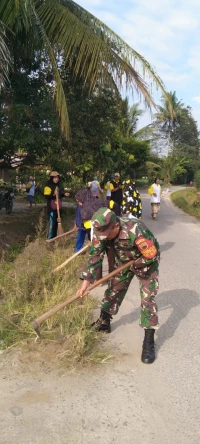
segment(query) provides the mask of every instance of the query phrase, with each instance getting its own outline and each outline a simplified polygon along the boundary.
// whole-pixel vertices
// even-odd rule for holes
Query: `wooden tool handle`
[[[83,252],[87,250],[89,247],[89,245],[86,245],[86,246],[82,248],[82,249],[77,252],[72,256],[65,261],[60,265],[54,269],[52,271],[53,274],[60,270],[64,267],[72,260]]]
[[[55,238],[45,240],[47,241],[45,242],[50,243],[59,239],[65,236],[67,236],[73,233],[76,233],[75,230],[71,230],[67,232],[55,237]]]
[[[71,298],[59,304],[42,315],[32,322],[32,325],[35,330],[38,328],[42,321],[46,320],[47,319],[55,314],[60,310],[76,300],[81,299],[86,296],[87,296],[90,291],[95,288],[107,281],[118,274],[120,272],[127,268],[128,268],[136,261],[132,260],[124,264],[116,269],[93,284],[88,287],[88,288],[81,298],[80,295],[75,295]]]
[[[59,201],[59,192],[57,188],[56,190],[56,197],[57,211],[58,218],[57,219],[59,223],[61,220],[60,216]]]

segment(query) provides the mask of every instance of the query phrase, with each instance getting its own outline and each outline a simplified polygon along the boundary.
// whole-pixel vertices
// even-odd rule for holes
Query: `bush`
[[[183,190],[172,193],[170,197],[174,204],[181,209],[192,216],[198,217],[199,219],[200,215],[200,200],[197,199],[197,195],[196,190],[195,188],[188,188]]]
[[[194,201],[193,204],[194,207],[196,208],[200,207],[200,201]]]
[[[197,190],[200,191],[200,171],[197,171],[195,174],[194,179],[194,183]]]

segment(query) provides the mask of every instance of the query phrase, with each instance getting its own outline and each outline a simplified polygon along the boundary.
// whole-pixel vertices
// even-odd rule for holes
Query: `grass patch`
[[[198,218],[200,218],[200,196],[195,188],[190,188],[182,190],[172,193],[170,196],[173,203],[187,213]]]
[[[23,207],[18,212],[14,212],[9,215],[3,214],[0,220],[0,260],[7,261],[14,260],[18,253],[22,251],[27,241],[33,241],[39,232],[40,237],[46,238],[49,226],[46,208],[34,208],[30,211],[27,206],[23,204]],[[67,231],[72,228],[74,224],[75,210],[74,208],[63,208],[62,213],[62,225],[64,230]]]
[[[136,185],[136,186],[146,188],[149,186],[149,180],[147,179],[135,179]]]
[[[27,245],[22,253],[18,254],[17,258],[9,263],[4,262],[0,263],[0,272],[1,276],[0,283],[0,349],[6,349],[16,345],[25,345],[27,354],[27,344],[33,344],[37,336],[31,326],[31,322],[40,315],[61,302],[73,296],[80,283],[78,278],[79,270],[86,260],[86,256],[82,256],[69,264],[67,268],[52,276],[50,271],[73,254],[74,242],[72,238],[65,247],[58,246],[51,249],[47,248],[45,240],[39,238]],[[97,304],[96,299],[89,296],[68,306],[46,321],[41,326],[42,341],[38,341],[41,358],[47,347],[54,347],[55,359],[61,360],[67,368],[73,368],[87,364],[101,362],[107,358],[107,354],[102,346],[102,336],[89,327],[94,309]],[[57,344],[57,351],[55,351],[55,344]]]
[[[0,247],[1,258],[0,265],[0,350],[4,350],[4,362],[6,362],[7,351],[14,346],[16,354],[20,355],[20,366],[23,361],[22,371],[37,364],[39,370],[44,367],[45,360],[57,366],[62,363],[67,370],[95,363],[99,363],[108,359],[108,354],[102,344],[104,338],[89,327],[98,300],[90,296],[73,303],[42,324],[40,328],[42,339],[36,341],[37,337],[30,323],[40,315],[61,302],[73,296],[80,284],[79,271],[87,259],[87,255],[78,257],[60,272],[52,276],[50,271],[73,254],[75,236],[70,239],[63,245],[48,247],[45,241],[48,229],[48,221],[45,209],[35,208],[31,211],[24,211],[7,216],[3,215],[0,225],[2,243]],[[65,231],[71,229],[73,225],[75,210],[71,208],[64,208],[62,212],[62,224]]]

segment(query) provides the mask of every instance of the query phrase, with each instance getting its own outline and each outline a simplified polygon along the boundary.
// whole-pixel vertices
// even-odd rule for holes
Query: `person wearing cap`
[[[49,217],[49,230],[48,239],[51,239],[57,236],[57,219],[58,215],[57,214],[56,195],[58,192],[59,205],[59,209],[63,208],[62,207],[62,200],[61,200],[64,196],[68,197],[71,193],[65,193],[63,188],[60,185],[60,176],[58,172],[57,171],[53,171],[50,173],[50,177],[44,189],[44,195],[47,201],[47,210]]]
[[[132,179],[128,179],[124,181],[123,182],[123,198],[121,208],[121,215],[129,218],[136,217],[141,220],[142,214],[142,204],[141,197],[136,187],[135,181]]]
[[[114,177],[110,182],[111,198],[111,199],[119,205],[119,207],[121,206],[122,202],[122,196],[123,198],[122,191],[122,183],[120,179],[120,174],[115,172]]]
[[[93,324],[96,330],[110,333],[111,329],[110,324],[113,315],[117,314],[132,279],[136,275],[139,281],[141,300],[140,326],[144,328],[145,335],[144,339],[141,358],[143,363],[151,363],[155,360],[154,339],[154,334],[158,326],[157,306],[155,300],[158,290],[158,279],[159,261],[160,255],[158,242],[150,230],[145,225],[145,224],[136,218],[118,218],[115,213],[109,209],[101,208],[92,216],[93,236],[91,246],[89,259],[82,273],[83,282],[79,288],[77,293],[81,298],[91,283],[97,279],[98,271],[102,264],[107,245],[111,242],[114,254],[115,268],[134,259],[134,264],[129,268],[121,272],[109,281],[102,303],[100,315],[99,319]]]

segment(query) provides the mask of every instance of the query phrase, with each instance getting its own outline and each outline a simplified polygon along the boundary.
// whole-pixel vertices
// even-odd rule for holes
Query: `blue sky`
[[[168,91],[175,91],[179,100],[182,100],[185,105],[190,105],[193,109],[193,116],[198,122],[200,129],[200,90],[199,86],[200,70],[200,0],[108,0],[78,0],[77,3],[95,15],[109,26],[116,32],[132,47],[147,59],[147,60],[154,68],[163,81]],[[151,121],[149,114],[145,113],[140,126]]]

